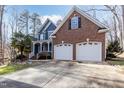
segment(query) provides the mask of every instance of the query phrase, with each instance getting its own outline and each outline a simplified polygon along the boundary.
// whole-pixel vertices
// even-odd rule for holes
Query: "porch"
[[[32,47],[32,51],[30,55],[29,56],[30,59],[32,56],[36,56],[36,60],[37,58],[38,60],[39,56],[44,55],[51,55],[52,51],[52,40],[48,39],[50,40],[42,40],[32,41],[33,43]]]

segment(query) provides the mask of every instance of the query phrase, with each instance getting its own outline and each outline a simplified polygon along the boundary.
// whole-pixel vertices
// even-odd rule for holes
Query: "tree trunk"
[[[21,54],[21,62],[23,62],[23,47],[21,47],[21,52],[20,50]]]
[[[3,5],[0,5],[0,60],[2,64],[4,64],[4,60],[3,47],[2,34],[2,25],[3,19],[4,7]]]
[[[122,34],[123,46],[123,52],[124,50],[124,5],[120,6],[122,7],[122,24],[123,22],[122,27]]]
[[[21,62],[23,62],[23,51],[21,51]]]
[[[113,26],[114,30],[114,36],[116,42],[118,40],[117,31],[117,25],[116,21],[115,16],[113,16],[113,19],[114,23],[113,24],[114,28]]]

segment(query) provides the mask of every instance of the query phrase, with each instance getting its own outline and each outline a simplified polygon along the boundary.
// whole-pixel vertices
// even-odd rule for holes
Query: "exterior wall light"
[[[64,44],[64,41],[62,41],[62,44]]]
[[[89,38],[86,39],[87,43],[89,43]]]

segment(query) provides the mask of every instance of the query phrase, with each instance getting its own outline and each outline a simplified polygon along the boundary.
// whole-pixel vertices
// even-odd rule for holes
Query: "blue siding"
[[[40,32],[38,35],[38,40],[40,40]]]
[[[56,27],[52,22],[46,30],[45,37],[44,39],[47,40],[49,38],[48,33],[49,31],[53,31],[57,28]]]
[[[48,39],[48,35],[47,34],[49,33],[45,32],[43,35],[43,40],[47,40]]]
[[[46,30],[47,31],[51,31],[56,29],[56,27],[52,22],[50,25]]]
[[[40,31],[41,34],[43,30],[49,22],[49,20],[43,27]]]
[[[45,33],[42,33],[42,31],[40,31],[41,33],[39,33],[39,40],[40,40],[40,34],[43,34],[43,38],[44,40],[48,40],[49,36],[48,36],[48,33],[49,31],[54,31],[56,29],[56,26],[52,23],[49,25],[49,27],[47,28]],[[43,28],[45,28],[46,25]],[[49,22],[48,22],[49,23]],[[42,29],[43,30],[43,29]]]

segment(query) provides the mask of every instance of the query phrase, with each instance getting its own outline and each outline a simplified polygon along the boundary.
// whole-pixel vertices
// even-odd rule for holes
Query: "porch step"
[[[38,54],[38,59],[51,59],[51,52],[42,52]]]
[[[37,59],[35,55],[30,58],[32,60],[36,60]]]

